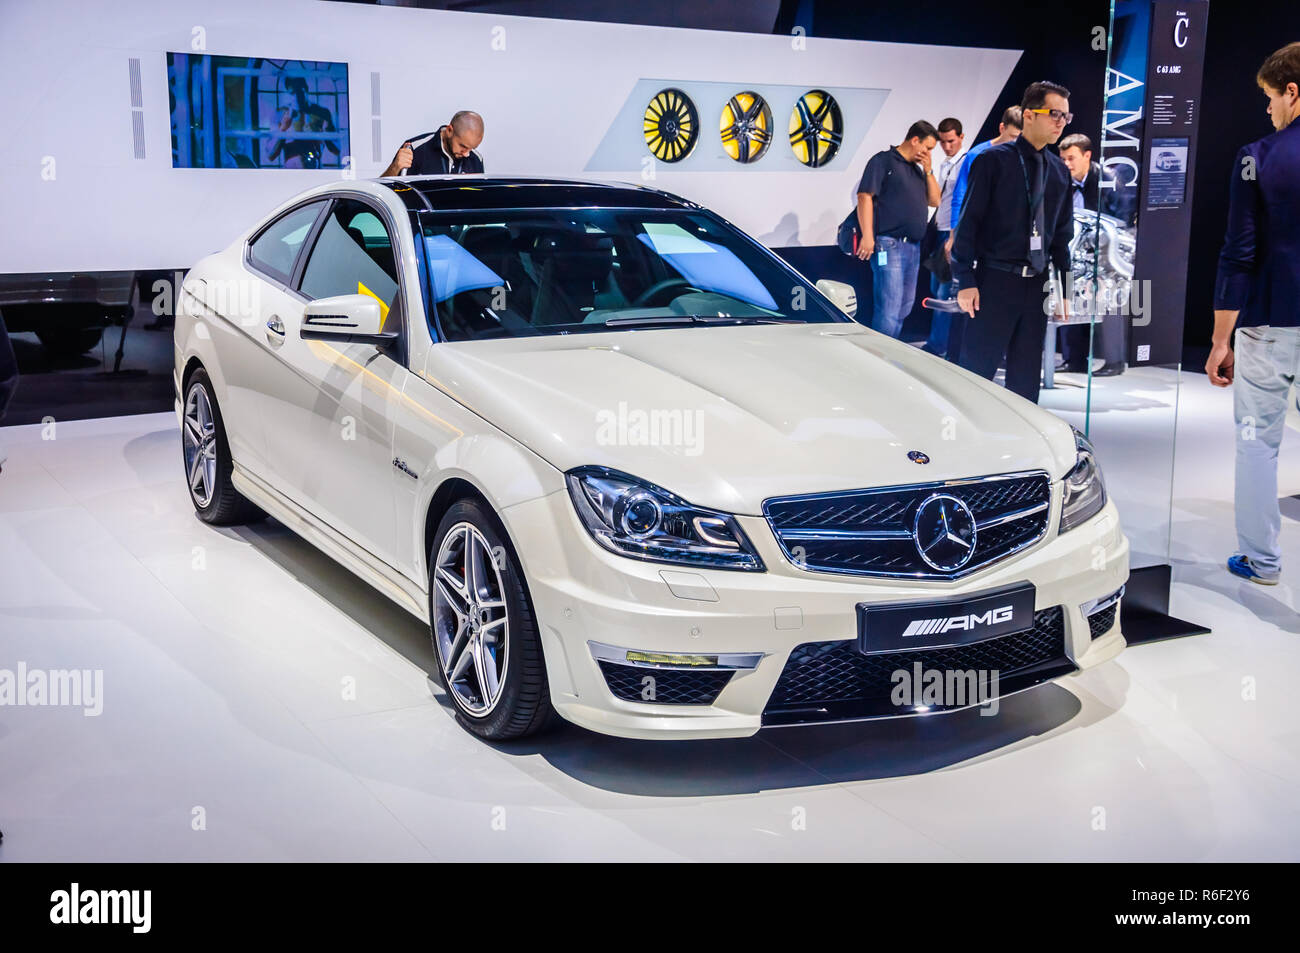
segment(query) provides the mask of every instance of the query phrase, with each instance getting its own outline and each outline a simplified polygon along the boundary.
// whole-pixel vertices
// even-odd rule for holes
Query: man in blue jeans
[[[857,252],[858,259],[870,262],[873,280],[873,301],[872,328],[896,338],[914,304],[920,260],[919,245],[928,225],[929,209],[939,204],[941,192],[931,168],[931,152],[939,138],[934,125],[922,120],[912,124],[903,143],[876,154],[868,162],[860,182],[857,199],[860,237]]]
[[[1293,42],[1272,54],[1257,72],[1257,83],[1268,98],[1267,111],[1277,132],[1240,149],[1233,169],[1227,227],[1215,287],[1215,328],[1206,370],[1213,385],[1224,387],[1234,384],[1234,412],[1236,421],[1235,512],[1239,551],[1227,560],[1230,573],[1262,585],[1276,585],[1280,575],[1280,512],[1278,500],[1278,456],[1291,389],[1300,373],[1300,173],[1300,42]],[[1235,357],[1227,344],[1235,326]]]

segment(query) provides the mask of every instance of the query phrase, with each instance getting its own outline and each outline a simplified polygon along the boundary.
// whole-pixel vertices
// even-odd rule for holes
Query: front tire
[[[495,742],[537,734],[551,721],[552,710],[538,630],[518,560],[500,522],[486,506],[474,500],[461,500],[452,506],[440,521],[429,559],[430,619],[436,674],[455,707],[459,721],[477,736]]]
[[[244,524],[262,519],[266,514],[235,490],[231,478],[233,463],[223,421],[210,378],[204,369],[198,368],[188,380],[182,418],[182,447],[188,490],[197,515],[206,523],[221,526]]]

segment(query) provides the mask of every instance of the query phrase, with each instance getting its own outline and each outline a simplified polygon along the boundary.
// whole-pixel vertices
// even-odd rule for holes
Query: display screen
[[[1168,207],[1181,205],[1185,200],[1189,141],[1188,137],[1152,138],[1148,186],[1148,207]]]
[[[347,64],[340,63],[168,52],[167,57],[173,168],[289,169],[341,169],[350,166]]]

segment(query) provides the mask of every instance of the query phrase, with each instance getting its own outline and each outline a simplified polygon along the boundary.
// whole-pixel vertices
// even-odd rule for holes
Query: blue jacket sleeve
[[[950,221],[954,229],[960,216],[963,199],[967,189],[969,171],[972,164],[972,155],[968,152],[960,165],[954,185],[951,202],[951,216]]]
[[[1238,151],[1229,186],[1229,204],[1224,242],[1219,258],[1214,297],[1214,309],[1219,310],[1241,310],[1247,301],[1255,270],[1258,193],[1258,158],[1253,144]]]

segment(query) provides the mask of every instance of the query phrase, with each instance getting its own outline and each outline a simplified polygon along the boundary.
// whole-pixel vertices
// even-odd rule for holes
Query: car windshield
[[[848,320],[795,273],[745,236],[706,212],[608,209],[542,209],[426,215],[421,222],[441,338],[450,341],[647,328],[760,323],[826,323]]]

